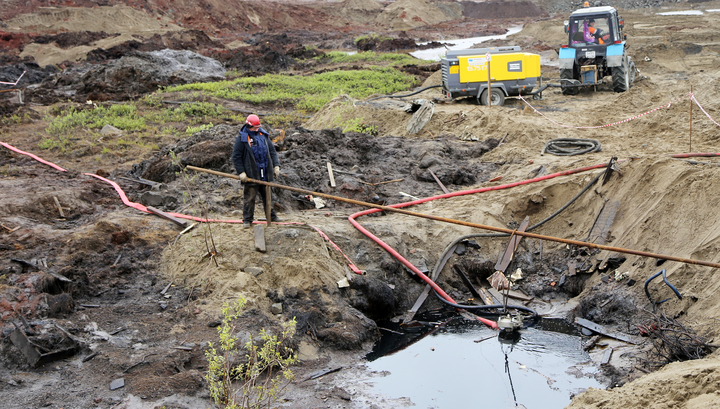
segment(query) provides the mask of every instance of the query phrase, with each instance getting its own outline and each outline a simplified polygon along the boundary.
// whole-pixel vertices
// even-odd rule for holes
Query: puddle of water
[[[409,54],[419,59],[437,61],[444,57],[448,49],[453,50],[461,50],[468,49],[476,44],[495,39],[505,39],[507,36],[518,33],[522,30],[522,26],[516,26],[509,28],[507,33],[502,35],[486,36],[448,40],[443,40],[444,43],[454,44],[447,47],[442,47],[412,52]]]
[[[665,16],[680,15],[701,15],[705,14],[702,11],[698,10],[685,10],[683,11],[678,11],[666,12],[657,13],[655,14]]]
[[[575,331],[574,326],[554,321],[542,321],[534,327],[523,329],[519,340],[504,340],[497,337],[497,332],[478,325],[453,322],[438,327],[425,334],[416,334],[412,343],[398,343],[397,339],[409,336],[396,334],[396,352],[378,358],[382,351],[369,355],[368,369],[383,374],[369,380],[374,386],[374,391],[390,398],[408,398],[419,408],[454,408],[465,407],[551,409],[567,406],[574,395],[590,387],[605,388],[591,376],[596,370],[583,350],[578,336],[552,331]]]

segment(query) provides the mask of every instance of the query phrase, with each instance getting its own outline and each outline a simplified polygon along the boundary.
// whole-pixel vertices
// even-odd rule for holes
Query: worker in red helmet
[[[247,118],[235,141],[232,156],[232,160],[243,186],[243,226],[248,229],[252,224],[254,218],[255,202],[259,193],[264,208],[266,202],[266,191],[264,187],[255,183],[247,183],[247,178],[271,182],[278,178],[280,171],[277,153],[268,133],[261,126],[260,120],[257,115],[251,114]],[[275,211],[271,209],[271,221],[275,222],[280,221]]]

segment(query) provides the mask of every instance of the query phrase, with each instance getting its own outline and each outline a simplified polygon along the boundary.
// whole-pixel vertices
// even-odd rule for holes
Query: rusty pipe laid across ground
[[[716,268],[720,268],[720,263],[715,263],[706,261],[690,259],[610,246],[580,241],[549,236],[526,232],[522,232],[510,229],[485,225],[415,212],[356,200],[279,184],[271,182],[262,181],[248,178],[248,182],[255,183],[278,188],[308,195],[312,195],[325,198],[367,207],[380,209],[384,211],[394,212],[427,219],[487,230],[511,234],[521,235],[525,237],[534,238],[567,244],[616,252],[679,262],[683,263],[707,266]],[[192,170],[235,179],[239,179],[239,176],[227,173],[191,166],[185,168]]]

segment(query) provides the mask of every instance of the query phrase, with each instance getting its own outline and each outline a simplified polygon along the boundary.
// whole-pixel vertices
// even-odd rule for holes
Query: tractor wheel
[[[577,95],[579,92],[579,87],[566,87],[564,86],[566,83],[569,84],[575,83],[575,81],[562,81],[565,80],[574,80],[573,73],[573,69],[562,69],[560,74],[561,82],[561,88],[563,95]]]
[[[493,88],[491,92],[491,100],[488,104],[488,91],[486,88],[482,93],[480,99],[481,104],[486,105],[494,105],[503,106],[505,98],[504,94],[501,90],[497,88]]]
[[[630,86],[630,71],[628,66],[627,57],[625,57],[621,66],[617,67],[612,67],[613,88],[615,92],[624,92],[628,90]]]

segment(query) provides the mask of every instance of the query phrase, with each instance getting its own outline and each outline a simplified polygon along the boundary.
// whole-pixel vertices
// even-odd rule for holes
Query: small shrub
[[[365,133],[373,136],[377,135],[378,131],[377,127],[373,126],[369,126],[364,123],[362,118],[353,118],[346,121],[342,126],[344,132],[348,132]]]
[[[283,341],[292,337],[295,330],[295,319],[284,324],[281,337],[269,334],[263,328],[260,333],[260,345],[256,345],[252,335],[243,347],[238,345],[235,322],[247,302],[241,297],[233,304],[225,303],[222,310],[223,316],[222,324],[218,328],[219,340],[219,352],[211,342],[206,353],[208,363],[208,371],[205,378],[208,383],[211,396],[216,404],[226,409],[270,407],[271,403],[277,400],[281,391],[295,378],[289,367],[297,361],[295,353],[287,348],[281,346]],[[234,365],[235,360],[242,352],[248,362]],[[240,395],[234,391],[233,383],[237,379],[241,384]]]

